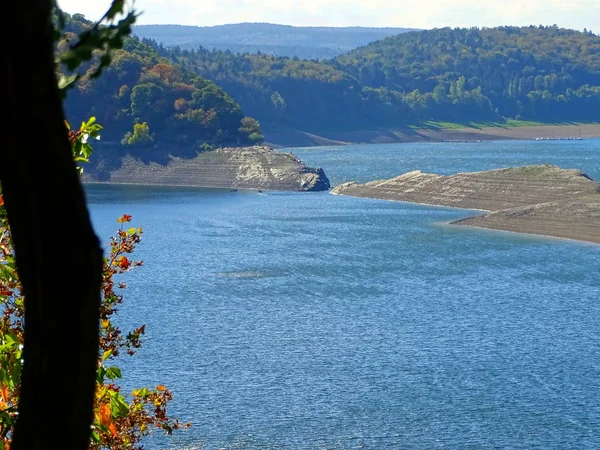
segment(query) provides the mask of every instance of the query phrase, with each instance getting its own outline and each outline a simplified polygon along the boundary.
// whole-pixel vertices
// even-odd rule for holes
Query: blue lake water
[[[144,237],[136,255],[146,263],[122,278],[129,284],[118,320],[126,328],[146,323],[147,338],[138,354],[121,362],[127,387],[166,384],[175,395],[169,412],[194,425],[170,437],[157,436],[146,441],[147,449],[381,449],[487,448],[600,449],[600,245],[451,226],[446,223],[473,212],[316,193],[266,193],[120,186],[87,188],[96,229],[105,241],[116,227],[116,217],[124,213],[133,215],[133,225],[144,227]],[[369,145],[292,149],[306,164],[323,167],[334,185],[344,181],[387,178],[415,169],[444,174],[543,162],[581,169],[600,180],[600,140],[576,141]]]

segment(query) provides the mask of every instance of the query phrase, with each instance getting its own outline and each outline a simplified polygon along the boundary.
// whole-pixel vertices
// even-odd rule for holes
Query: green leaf
[[[115,16],[123,12],[124,6],[124,0],[113,0],[113,1],[109,9],[106,14],[106,19],[110,20],[114,19]]]
[[[96,377],[96,381],[99,383],[103,383],[105,375],[106,375],[106,369],[105,367],[100,365],[97,370]]]
[[[67,76],[63,75],[62,74],[58,82],[58,86],[60,90],[64,90],[69,88],[73,86],[74,83],[78,80],[79,76],[79,75],[75,74]]]
[[[107,369],[106,370],[106,375],[109,379],[113,381],[117,378],[122,378],[122,374],[120,369],[117,367],[111,367]]]

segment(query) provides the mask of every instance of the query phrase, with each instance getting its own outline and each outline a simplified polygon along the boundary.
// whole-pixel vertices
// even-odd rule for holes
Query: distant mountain
[[[259,52],[272,55],[295,57],[303,59],[329,59],[356,48],[386,37],[414,30],[409,28],[333,27],[298,27],[265,23],[241,23],[207,27],[172,25],[143,25],[135,26],[133,31],[138,37],[152,39],[168,47],[178,46],[182,49],[196,49],[200,46],[210,49],[227,50],[237,53],[254,53]]]

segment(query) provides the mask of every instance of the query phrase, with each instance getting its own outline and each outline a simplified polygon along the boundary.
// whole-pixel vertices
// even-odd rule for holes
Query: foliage
[[[435,97],[427,114],[437,119],[481,119],[484,111],[489,115],[497,109],[500,115],[512,118],[519,117],[548,121],[584,119],[594,120],[600,101],[597,88],[600,84],[600,38],[589,31],[580,32],[551,26],[507,27],[492,28],[447,28],[407,33],[384,39],[340,56],[331,62],[333,66],[354,76],[362,85],[376,88],[385,87],[403,93],[412,93],[421,102],[428,102],[427,93]],[[478,115],[455,106],[460,103],[474,107]]]
[[[160,384],[154,389],[143,388],[134,390],[128,400],[122,393],[117,381],[122,378],[121,370],[111,364],[123,351],[132,356],[141,345],[141,337],[145,331],[144,325],[123,335],[122,331],[113,324],[112,319],[123,299],[122,294],[116,292],[127,287],[124,283],[116,281],[116,277],[142,264],[142,262],[131,260],[129,256],[141,240],[142,228],[124,229],[123,225],[131,221],[131,216],[123,215],[118,220],[120,226],[116,234],[110,241],[110,256],[105,259],[103,274],[100,337],[101,353],[97,375],[96,410],[92,436],[92,449],[142,449],[139,443],[142,437],[148,435],[153,427],[164,430],[169,434],[174,430],[188,425],[179,423],[177,419],[170,419],[167,414],[167,406],[172,397],[170,391]]]
[[[88,140],[91,138],[99,140],[100,138],[100,131],[102,130],[102,126],[96,123],[96,117],[92,117],[86,122],[82,122],[81,126],[79,130],[71,130],[70,125],[66,120],[65,125],[68,131],[68,137],[72,150],[73,158],[76,163],[89,162],[89,158],[92,153],[92,148]],[[83,174],[83,167],[79,164],[77,168],[79,175]]]
[[[501,121],[503,117],[542,121],[595,120],[600,101],[598,90],[600,83],[600,38],[592,33],[561,29],[557,27],[500,27],[488,29],[441,29],[403,33],[377,41],[327,61],[308,61],[262,54],[238,54],[220,50],[165,48],[149,39],[144,41],[162,55],[213,81],[226,90],[244,110],[264,124],[275,123],[306,129],[319,130],[348,129],[411,125],[431,120],[461,122]]]
[[[122,49],[114,51],[112,64],[98,80],[93,79],[94,64],[90,63],[75,92],[67,102],[67,111],[74,116],[94,115],[109,126],[108,139],[118,141],[138,123],[147,122],[154,132],[157,143],[169,141],[169,152],[177,153],[177,148],[198,148],[203,145],[249,144],[261,141],[262,132],[243,125],[244,112],[264,124],[278,124],[307,130],[324,131],[364,128],[411,126],[433,120],[452,123],[495,122],[513,119],[550,122],[595,120],[600,101],[600,38],[592,33],[549,27],[518,27],[443,29],[408,32],[385,38],[327,61],[303,60],[260,53],[242,54],[219,50],[168,48],[149,39],[126,38]],[[68,30],[90,27],[84,18],[72,16]],[[87,106],[91,97],[104,99],[90,110]],[[153,152],[166,151],[166,146],[158,146]]]
[[[100,319],[100,347],[96,379],[95,416],[91,431],[92,440],[90,449],[141,449],[140,440],[155,428],[161,429],[170,434],[173,430],[189,426],[167,416],[167,407],[172,395],[166,387],[159,385],[154,389],[144,388],[134,390],[130,396],[123,395],[119,383],[122,376],[121,370],[113,364],[122,352],[132,356],[140,346],[145,325],[125,333],[113,323],[113,317],[124,300],[120,291],[127,286],[118,280],[121,275],[135,267],[142,265],[141,261],[130,260],[131,254],[141,239],[142,228],[124,229],[124,224],[131,221],[131,216],[123,215],[118,220],[120,226],[110,243],[110,254],[103,261]],[[0,190],[0,450],[9,449],[18,412],[17,407],[20,395],[25,318],[23,290],[16,268],[15,254],[3,198]],[[78,44],[70,48],[74,51],[67,57],[59,57],[58,62],[68,62],[70,69],[75,69],[90,57],[92,51],[99,50],[102,56],[92,75],[96,78],[110,61],[110,51],[116,47],[118,37],[128,33],[127,28],[135,17],[131,13],[114,27],[102,28],[95,27],[82,35]],[[65,122],[65,128],[79,174],[84,172],[79,163],[88,162],[92,151],[88,139],[98,139],[102,128],[92,116],[87,122],[83,122],[78,130],[72,130],[69,123]],[[124,1],[114,0],[104,19],[111,21],[123,11]],[[58,23],[64,25],[69,17],[57,10]],[[61,87],[65,94],[69,83],[65,84],[63,79]],[[62,394],[57,392],[57,402]]]
[[[218,86],[194,73],[183,65],[161,55],[161,51],[134,37],[125,37],[118,49],[111,48],[110,66],[102,67],[102,55],[97,55],[81,66],[82,75],[64,103],[68,117],[95,116],[107,127],[104,136],[108,141],[119,141],[128,146],[135,124],[145,122],[152,129],[156,143],[169,142],[168,153],[175,155],[187,154],[190,148],[206,143],[215,145],[252,143],[256,136],[250,137],[255,130],[248,132],[240,124],[245,115],[239,105]],[[70,53],[72,48],[81,48],[76,44],[68,44],[77,39],[76,32],[81,29],[85,33],[94,29],[94,25],[82,16],[64,14],[66,36],[58,42],[56,51]],[[151,151],[157,153],[167,152],[166,146],[158,146]],[[63,66],[63,77],[71,68]],[[100,67],[103,73],[101,78],[96,77]],[[65,57],[64,53],[57,58],[62,61]]]
[[[186,425],[168,417],[167,406],[172,397],[170,391],[160,384],[154,389],[143,388],[134,390],[128,399],[122,394],[118,381],[122,377],[121,370],[112,364],[123,351],[132,356],[140,346],[145,327],[144,325],[125,334],[111,321],[124,297],[117,292],[127,287],[124,283],[118,282],[115,278],[135,267],[142,265],[141,261],[130,260],[130,255],[141,240],[142,228],[123,229],[123,225],[131,220],[130,216],[124,215],[118,219],[121,226],[110,242],[110,256],[104,259],[102,289],[100,351],[98,359],[96,402],[91,449],[142,449],[139,443],[142,437],[148,435],[153,427],[162,429],[169,433]],[[14,253],[6,213],[0,195],[0,448],[7,449],[10,443],[12,431],[16,418],[22,366],[21,354],[24,335],[24,302],[21,285],[16,271]]]
[[[135,23],[137,16],[134,10],[126,11],[126,7],[130,4],[124,0],[113,0],[110,7],[100,21],[85,30],[81,30],[77,35],[77,40],[64,51],[57,54],[57,66],[64,65],[69,73],[60,75],[59,82],[59,88],[66,98],[66,90],[72,88],[79,79],[81,74],[73,73],[81,64],[92,59],[94,52],[99,60],[90,76],[97,79],[102,72],[111,62],[113,50],[122,48],[125,37],[131,33],[131,27]],[[55,42],[65,35],[64,31],[68,24],[73,18],[56,7],[54,11],[55,19]],[[119,15],[125,16],[117,21]]]
[[[261,132],[259,123],[254,118],[246,117],[241,120],[241,125],[240,131],[248,136],[249,139],[255,144],[261,144],[264,140],[264,136]]]
[[[138,124],[134,124],[133,133],[127,133],[122,140],[122,144],[127,146],[138,147],[148,146],[154,142],[154,136],[150,132],[149,125],[145,122]]]

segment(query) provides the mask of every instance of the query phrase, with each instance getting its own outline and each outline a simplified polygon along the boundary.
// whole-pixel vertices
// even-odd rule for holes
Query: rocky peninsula
[[[167,161],[160,163],[155,161],[145,162],[141,159],[127,156],[122,159],[120,167],[101,172],[93,171],[84,175],[84,182],[92,183],[150,185],[240,189],[270,190],[281,191],[320,191],[330,189],[329,180],[322,169],[306,167],[297,157],[290,153],[276,152],[273,148],[262,146],[225,148],[201,152],[193,158],[170,157]]]
[[[450,207],[484,210],[486,214],[459,220],[452,223],[492,229],[542,235],[600,243],[600,184],[577,169],[564,169],[549,165],[534,165],[444,176],[413,171],[389,180],[381,180],[360,184],[353,182],[343,184],[331,190],[334,194],[391,200]]]

